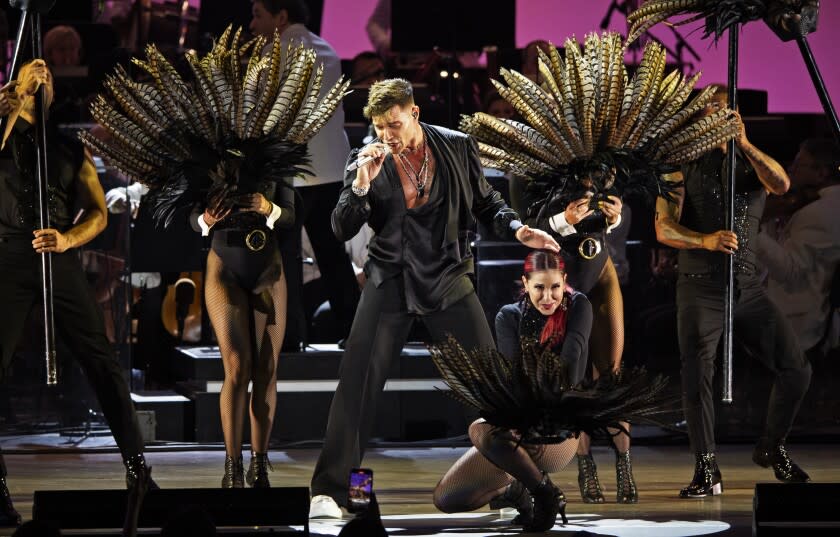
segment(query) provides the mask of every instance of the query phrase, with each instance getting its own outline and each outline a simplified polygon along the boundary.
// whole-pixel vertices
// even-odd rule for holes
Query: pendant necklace
[[[417,193],[417,198],[422,199],[425,195],[425,188],[427,183],[429,172],[429,152],[424,138],[423,145],[423,159],[419,171],[415,170],[409,159],[401,153],[398,154],[399,160],[405,173],[415,186]]]

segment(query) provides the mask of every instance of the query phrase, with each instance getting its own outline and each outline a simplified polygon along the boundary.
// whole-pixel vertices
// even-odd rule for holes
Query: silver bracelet
[[[367,195],[370,188],[370,187],[369,183],[367,186],[363,187],[358,187],[353,183],[351,183],[351,190],[355,195],[359,197],[363,197]]]

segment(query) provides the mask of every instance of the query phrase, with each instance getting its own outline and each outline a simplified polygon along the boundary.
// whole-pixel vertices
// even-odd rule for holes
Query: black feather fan
[[[620,421],[659,423],[655,416],[673,412],[677,406],[675,397],[664,395],[668,380],[661,375],[651,376],[642,368],[631,369],[619,375],[603,375],[598,380],[571,385],[570,372],[565,362],[547,347],[533,342],[523,342],[521,358],[510,360],[492,348],[467,351],[451,336],[446,342],[429,346],[433,360],[455,399],[476,409],[489,424],[521,432],[525,443],[549,443],[567,437],[569,432],[585,431],[592,433],[604,432],[608,428],[621,428]]]

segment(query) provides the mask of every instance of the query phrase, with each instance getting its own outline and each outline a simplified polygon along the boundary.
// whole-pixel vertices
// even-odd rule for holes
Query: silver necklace
[[[421,164],[419,173],[413,166],[408,158],[401,153],[398,154],[400,162],[405,173],[415,186],[418,198],[421,199],[425,196],[425,189],[428,178],[429,168],[429,152],[424,139],[423,144],[423,160]]]

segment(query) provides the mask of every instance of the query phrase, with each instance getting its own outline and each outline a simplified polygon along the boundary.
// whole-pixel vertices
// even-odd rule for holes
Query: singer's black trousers
[[[450,333],[466,349],[495,346],[484,312],[474,291],[446,309],[422,316],[408,313],[402,288],[402,276],[385,280],[378,288],[369,282],[365,285],[346,345],[339,372],[339,383],[331,404],[323,448],[315,468],[311,486],[312,495],[328,495],[342,506],[347,506],[348,475],[351,468],[360,466],[373,427],[377,404],[381,396],[391,364],[398,358],[414,322],[419,320],[425,324],[433,342],[444,341]]]
[[[56,336],[72,354],[79,363],[94,389],[104,414],[124,459],[142,453],[143,442],[125,378],[106,336],[102,314],[96,303],[79,261],[78,252],[72,251],[52,255],[54,314]],[[0,382],[9,369],[14,350],[23,330],[26,319],[33,308],[42,304],[41,256],[32,249],[30,237],[17,238],[0,238]],[[0,453],[0,472],[6,474]]]
[[[810,384],[811,369],[785,316],[769,299],[757,279],[738,277],[733,329],[734,339],[775,375],[768,405],[763,437],[773,444],[783,442],[791,427],[801,402]],[[713,379],[717,349],[723,332],[724,290],[722,282],[716,281],[709,275],[685,275],[680,275],[677,286],[677,308],[678,336],[682,367],[681,371],[683,408],[687,423],[691,447],[694,453],[707,453],[715,451],[714,429],[715,425]]]

